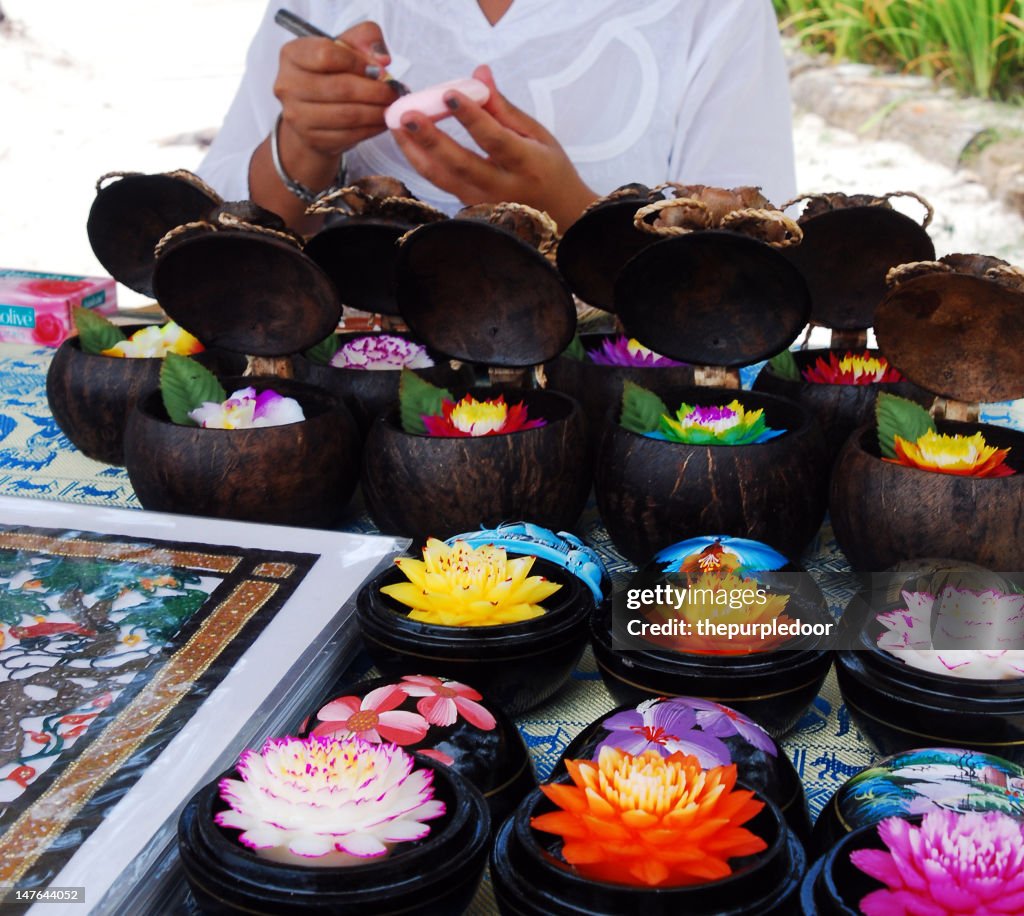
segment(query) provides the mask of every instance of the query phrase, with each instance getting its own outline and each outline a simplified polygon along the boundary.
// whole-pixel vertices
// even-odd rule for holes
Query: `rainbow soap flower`
[[[684,364],[650,350],[635,339],[620,335],[603,339],[600,347],[585,352],[591,362],[599,365],[642,368],[657,367],[680,366]]]
[[[658,429],[644,434],[652,438],[694,445],[743,445],[761,443],[781,435],[785,431],[768,428],[762,408],[748,411],[737,399],[723,406],[715,405],[708,406],[681,404],[674,418],[664,414],[660,418]]]

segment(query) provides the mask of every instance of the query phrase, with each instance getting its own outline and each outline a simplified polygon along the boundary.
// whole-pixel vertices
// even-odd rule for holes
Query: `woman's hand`
[[[547,211],[563,232],[598,195],[586,186],[555,137],[539,123],[514,106],[497,91],[489,66],[480,66],[472,75],[487,84],[491,92],[490,99],[482,106],[454,90],[445,95],[446,103],[486,155],[482,156],[460,145],[420,113],[411,112],[403,116],[401,128],[392,133],[412,166],[425,178],[438,187],[454,195],[465,205],[488,202],[514,201]]]
[[[385,66],[391,61],[378,24],[362,21],[334,41],[323,38],[298,38],[283,45],[273,90],[283,107],[278,139],[281,164],[289,177],[315,192],[331,185],[336,175],[341,155],[356,144],[385,130],[384,111],[398,97],[386,83],[366,76],[367,65]],[[303,214],[306,205],[283,186],[273,166],[268,138],[256,151],[250,163],[250,192],[253,200],[281,215],[289,224],[301,231],[316,228]]]

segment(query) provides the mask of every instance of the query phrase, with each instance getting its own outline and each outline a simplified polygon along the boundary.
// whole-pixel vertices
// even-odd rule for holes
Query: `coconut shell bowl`
[[[909,265],[894,276],[894,285],[876,312],[876,332],[880,346],[906,378],[936,395],[936,432],[910,445],[919,455],[883,461],[877,426],[862,427],[850,438],[837,459],[831,487],[830,510],[837,541],[855,569],[880,570],[907,559],[931,556],[953,557],[999,570],[1019,570],[1024,560],[1024,436],[1019,432],[976,422],[978,403],[1024,397],[1024,274],[996,259],[979,256],[949,256],[931,265]],[[978,434],[984,439],[970,456],[952,463],[946,435],[972,437]]]
[[[591,620],[591,640],[597,667],[610,694],[621,703],[636,703],[661,697],[690,696],[735,708],[776,738],[792,729],[817,695],[831,667],[834,623],[820,591],[807,574],[797,570],[769,546],[747,539],[720,536],[694,538],[661,551],[630,581],[627,591],[600,605]],[[730,595],[731,606],[704,599],[662,602],[657,608],[643,597],[645,590],[650,596],[658,589],[716,589]],[[750,638],[739,635],[729,638],[701,633],[700,626],[704,623],[764,625],[768,630],[750,630]],[[742,564],[733,571],[699,565],[716,555]],[[780,633],[770,633],[774,621],[787,627]],[[799,623],[800,632],[787,636],[789,625]]]
[[[885,367],[882,352],[867,348],[867,329],[873,324],[873,312],[886,293],[885,277],[890,269],[899,264],[934,260],[934,246],[926,231],[932,215],[931,207],[916,195],[888,194],[878,197],[867,195],[822,194],[800,199],[807,202],[798,221],[804,233],[801,244],[784,249],[782,254],[801,271],[811,295],[811,321],[832,330],[833,348],[793,352],[794,365],[786,373],[772,364],[765,365],[755,382],[753,389],[797,400],[812,412],[825,434],[831,463],[852,431],[872,419],[877,392],[886,391],[929,405],[933,396]],[[915,197],[926,209],[923,225],[891,207],[890,199],[900,196]]]
[[[392,741],[410,753],[426,755],[454,769],[479,789],[486,798],[494,830],[537,785],[532,763],[524,741],[509,714],[469,685],[433,676],[408,674],[393,678],[380,678],[332,689],[315,706],[298,731],[301,736],[314,735],[345,736],[355,735],[373,741]]]
[[[388,592],[407,586],[418,589],[400,568],[388,569],[363,587],[357,599],[356,615],[365,649],[377,668],[390,677],[398,677],[412,670],[474,686],[485,697],[515,715],[535,707],[555,694],[568,680],[586,645],[588,619],[594,608],[594,595],[582,580],[553,562],[531,556],[530,585],[538,576],[558,589],[533,603],[543,612],[528,619],[468,625],[471,616],[461,599],[462,583],[427,600],[434,606],[446,609],[443,615],[423,615]],[[430,541],[425,550],[446,553],[458,547]],[[499,610],[506,597],[488,595],[486,600]],[[505,554],[513,564],[519,564],[527,557]],[[435,565],[450,566],[448,560],[434,560]],[[512,575],[511,571],[502,574],[501,582]]]
[[[452,405],[468,394],[479,400],[503,397],[508,408],[521,403],[530,419],[544,420],[543,425],[484,435],[453,431],[437,436],[408,431],[397,409],[375,419],[367,438],[363,493],[369,514],[380,530],[421,541],[520,517],[552,529],[570,528],[582,511],[591,484],[585,419],[577,401],[561,393],[512,385],[485,389],[451,389]],[[527,242],[504,225],[504,218],[524,214],[527,209],[503,205],[491,211],[498,224],[484,220],[479,213],[422,226],[405,238],[399,251],[397,296],[402,315],[414,335],[430,347],[459,360],[484,364],[499,370],[524,369],[556,356],[572,338],[576,318],[570,291],[527,228]]]
[[[1000,575],[954,561],[920,561],[903,563],[889,574],[872,576],[874,584],[857,594],[842,616],[836,662],[838,684],[851,717],[866,739],[885,756],[927,746],[961,748],[999,756],[1017,764],[1024,763],[1024,659],[1019,621],[1024,601],[1016,585]]]
[[[360,459],[358,429],[344,405],[329,391],[288,378],[290,362],[282,357],[313,345],[333,331],[342,310],[333,284],[286,233],[271,226],[247,223],[248,210],[241,216],[227,212],[178,234],[163,245],[155,263],[153,280],[155,292],[169,316],[211,346],[249,357],[250,367],[267,366],[242,378],[221,380],[227,392],[249,386],[261,392],[269,388],[299,402],[306,419],[284,426],[244,429],[210,429],[171,423],[157,391],[140,401],[130,416],[125,435],[125,464],[132,484],[144,508],[270,523],[329,528],[339,520],[358,481]]]
[[[229,771],[197,792],[185,806],[178,823],[178,849],[185,876],[200,911],[211,914],[257,914],[355,912],[396,913],[413,912],[433,916],[451,916],[464,912],[473,898],[483,872],[490,843],[490,813],[482,793],[455,768],[427,755],[415,755],[413,777],[426,770],[432,787],[431,807],[440,802],[444,812],[421,815],[430,829],[425,837],[385,843],[391,850],[381,856],[361,850],[345,864],[319,864],[316,855],[291,855],[286,862],[266,857],[241,841],[242,830],[220,824],[219,820],[233,813],[220,788],[226,779],[239,783],[240,769]],[[368,802],[384,805],[397,791],[393,788]],[[373,753],[376,745],[365,744],[359,753]],[[303,774],[297,774],[291,782],[301,786]],[[285,832],[275,824],[270,824],[273,831]]]
[[[153,248],[165,233],[183,223],[203,218],[221,202],[219,196],[188,172],[150,175],[118,173],[101,177],[87,223],[88,238],[99,261],[117,281],[142,294],[152,295]],[[109,464],[123,465],[123,443],[125,423],[136,400],[158,386],[160,358],[118,358],[83,352],[78,336],[66,340],[55,354],[47,374],[47,396],[53,416],[68,439],[87,457]],[[138,326],[122,328],[127,337],[142,328]],[[208,352],[201,359],[213,359]]]
[[[616,284],[616,309],[628,335],[674,359],[699,366],[698,375],[710,386],[667,390],[662,400],[670,418],[683,403],[700,413],[721,413],[724,407],[735,419],[734,400],[748,417],[760,410],[767,427],[782,434],[727,445],[706,439],[660,438],[622,426],[620,411],[605,433],[595,467],[595,488],[600,515],[619,552],[635,563],[644,563],[656,552],[678,541],[712,531],[764,541],[787,556],[798,556],[817,532],[824,514],[828,470],[823,436],[805,407],[782,398],[739,390],[737,368],[783,349],[805,324],[810,311],[807,286],[797,270],[766,242],[731,231],[709,230],[664,238],[635,255],[620,272]]]

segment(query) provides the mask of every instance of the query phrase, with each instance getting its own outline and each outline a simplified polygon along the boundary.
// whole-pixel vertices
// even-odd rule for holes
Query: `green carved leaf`
[[[575,334],[567,348],[563,353],[564,356],[578,361],[582,361],[586,359],[586,351],[583,345],[579,334]]]
[[[400,414],[403,430],[412,434],[425,435],[427,431],[422,419],[423,416],[439,416],[442,412],[442,400],[455,400],[449,390],[431,384],[410,370],[403,369],[400,375],[399,394]]]
[[[161,393],[164,405],[170,419],[179,425],[196,426],[195,422],[188,416],[189,412],[205,402],[222,403],[227,397],[226,391],[212,372],[190,358],[170,353],[164,358],[160,376]]]
[[[624,384],[620,425],[624,428],[635,433],[644,434],[658,429],[661,417],[669,412],[667,407],[660,397],[647,389],[628,380]]]
[[[75,306],[72,310],[72,319],[78,332],[80,345],[83,352],[96,355],[120,342],[126,340],[125,334],[116,326],[105,317],[83,307]]]
[[[326,338],[312,347],[305,351],[304,355],[312,362],[321,365],[328,365],[338,349],[338,337],[333,333]]]
[[[789,349],[785,349],[771,358],[768,363],[776,375],[784,379],[794,381],[800,381],[801,375],[798,366],[792,353]]]
[[[908,399],[882,392],[878,396],[875,407],[880,453],[887,458],[895,458],[894,436],[898,435],[903,439],[914,442],[927,432],[936,430],[934,420],[924,407]]]

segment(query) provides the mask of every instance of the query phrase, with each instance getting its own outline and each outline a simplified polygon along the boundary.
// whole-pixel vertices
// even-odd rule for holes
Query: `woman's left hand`
[[[393,132],[399,145],[412,166],[432,184],[454,195],[465,205],[511,201],[522,203],[549,213],[563,233],[598,195],[585,184],[556,138],[538,122],[513,105],[497,91],[489,66],[479,66],[472,75],[488,85],[491,95],[482,107],[460,92],[446,92],[445,100],[455,117],[466,129],[486,155],[481,155],[460,145],[419,112],[411,112],[403,115],[401,127]]]

